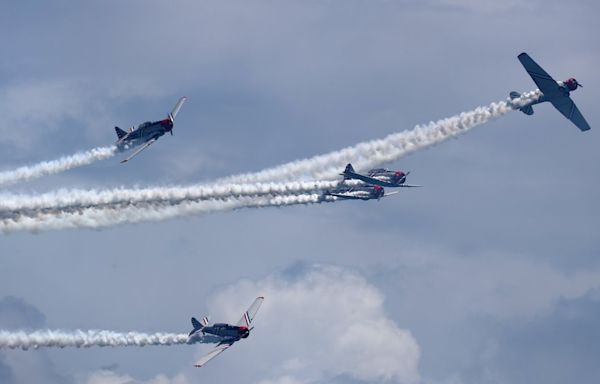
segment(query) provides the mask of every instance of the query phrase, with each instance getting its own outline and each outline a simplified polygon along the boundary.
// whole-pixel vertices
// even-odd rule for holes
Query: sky
[[[377,201],[252,209],[93,230],[86,229],[0,235],[0,330],[93,329],[150,332],[190,332],[189,317],[210,315],[212,321],[235,322],[258,294],[266,297],[250,336],[199,370],[192,365],[210,346],[180,346],[135,348],[0,350],[0,383],[102,384],[145,383],[247,382],[261,384],[374,383],[439,384],[565,382],[595,383],[600,373],[597,357],[600,352],[600,246],[598,231],[600,183],[599,114],[593,103],[600,85],[596,1],[444,1],[311,0],[305,1],[173,1],[7,2],[0,13],[0,117],[0,171],[115,142],[114,126],[126,127],[163,118],[182,94],[189,98],[176,120],[174,131],[125,166],[118,156],[77,169],[4,188],[9,192],[30,194],[65,188],[100,188],[205,183],[220,177],[259,170],[377,138],[507,98],[509,92],[536,89],[515,56],[525,50],[558,80],[575,77],[585,86],[571,95],[593,129],[582,134],[549,105],[535,106],[533,117],[516,112],[476,128],[462,137],[412,154],[386,166],[411,171],[409,182],[426,186]]]

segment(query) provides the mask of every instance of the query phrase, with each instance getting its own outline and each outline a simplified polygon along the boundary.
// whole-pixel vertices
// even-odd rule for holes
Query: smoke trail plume
[[[131,189],[119,188],[104,190],[60,190],[48,193],[33,195],[0,194],[0,218],[8,216],[22,215],[44,210],[96,208],[103,208],[118,205],[122,206],[158,202],[176,204],[187,201],[193,201],[237,197],[255,197],[273,195],[287,195],[308,193],[333,188],[338,185],[340,181],[323,181],[301,182],[294,181],[285,183],[230,184],[222,185],[200,185],[140,188]]]
[[[18,182],[25,181],[60,172],[77,167],[89,164],[95,161],[105,159],[114,155],[118,149],[114,146],[100,147],[86,151],[77,153],[54,160],[41,162],[36,164],[20,167],[16,169],[8,171],[0,172],[0,186],[13,184]]]
[[[334,201],[337,199],[330,197],[325,197],[321,194],[304,194],[302,195],[291,195],[218,199],[195,201],[187,201],[177,204],[166,202],[142,203],[138,205],[123,207],[101,208],[87,208],[75,210],[51,210],[31,216],[18,216],[0,220],[0,233],[19,231],[41,232],[39,231],[79,228],[102,228],[120,224],[153,221],[161,221],[177,217],[211,213],[245,208],[273,207]]]
[[[80,348],[99,347],[109,347],[132,346],[138,347],[151,346],[166,346],[173,345],[188,344],[188,335],[184,334],[162,333],[155,333],[151,334],[135,332],[122,333],[103,330],[92,330],[86,331],[78,330],[70,332],[55,330],[46,330],[36,331],[28,333],[23,331],[11,332],[0,330],[0,348],[19,349],[27,350],[32,348],[49,347],[61,348],[72,347]],[[198,336],[192,341],[195,343],[211,343],[215,342],[214,337],[206,336]]]
[[[352,162],[360,169],[392,161],[412,152],[441,142],[507,113],[539,97],[539,91],[525,93],[521,98],[499,102],[406,131],[390,135],[382,139],[365,142],[331,153],[289,163],[255,173],[228,177],[213,186],[196,185],[188,187],[163,187],[135,190],[120,189],[104,191],[62,191],[36,196],[20,196],[4,195],[0,204],[0,233],[22,230],[37,231],[72,228],[98,228],[125,223],[162,220],[182,216],[245,208],[316,203],[336,200],[331,198],[324,198],[322,192],[314,193],[334,186],[339,182],[333,181],[276,183],[264,183],[264,181],[296,179],[309,176],[319,180],[336,176],[347,162]]]
[[[477,126],[502,116],[515,109],[539,98],[541,92],[537,90],[523,94],[520,98],[493,103],[457,115],[424,125],[418,125],[413,129],[389,135],[385,138],[360,143],[356,145],[322,155],[295,161],[254,173],[243,174],[227,177],[217,181],[223,183],[252,183],[268,181],[299,179],[307,177],[320,180],[334,177],[348,163],[353,163],[355,168],[362,169],[393,161],[412,152],[431,146],[464,133]]]

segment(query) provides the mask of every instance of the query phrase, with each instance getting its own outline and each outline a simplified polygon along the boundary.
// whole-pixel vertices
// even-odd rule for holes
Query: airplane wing
[[[362,198],[357,196],[342,194],[333,193],[329,193],[330,196],[332,196],[344,199],[357,200],[365,200],[365,198]]]
[[[260,296],[261,297],[257,297],[250,307],[248,309],[243,315],[236,325],[239,326],[244,326],[249,327],[253,320],[261,305],[264,300],[264,297]]]
[[[148,147],[152,144],[158,139],[155,138],[150,140],[145,143],[132,154],[128,157],[120,162],[123,163],[127,162],[136,156],[142,151]]]
[[[570,97],[566,96],[551,100],[551,102],[556,109],[568,119],[572,122],[582,131],[586,131],[590,129],[590,126],[582,115],[577,107]]]
[[[207,362],[211,360],[227,349],[232,345],[233,345],[233,342],[226,342],[224,343],[219,345],[211,351],[202,357],[196,362],[194,366],[196,367],[200,367],[204,366]]]
[[[561,94],[560,88],[556,81],[543,69],[526,53],[524,52],[517,56],[519,60],[531,77],[540,90],[549,99],[558,95]]]
[[[393,192],[389,192],[384,194],[384,197],[390,196],[395,194],[399,193],[399,191],[395,191]]]
[[[175,106],[169,115],[169,118],[173,121],[184,103],[187,99],[185,96],[180,98]]]

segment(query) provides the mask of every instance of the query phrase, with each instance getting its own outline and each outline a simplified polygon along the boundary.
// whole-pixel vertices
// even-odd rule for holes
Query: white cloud
[[[253,355],[241,356],[247,348],[229,351],[230,355],[237,352],[236,361],[248,361],[250,365],[261,367],[259,383],[285,383],[318,382],[342,375],[361,380],[374,381],[386,380],[404,383],[415,383],[419,381],[418,365],[420,352],[417,343],[409,331],[400,328],[385,313],[382,294],[362,277],[354,272],[337,267],[317,265],[301,272],[298,276],[274,275],[257,282],[245,280],[231,286],[214,295],[211,306],[213,318],[229,322],[237,321],[254,296],[265,295],[265,301],[255,321],[256,328],[250,338]]]

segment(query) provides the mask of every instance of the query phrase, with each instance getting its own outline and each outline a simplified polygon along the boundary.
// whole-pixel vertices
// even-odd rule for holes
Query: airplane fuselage
[[[157,139],[166,133],[171,131],[173,127],[173,122],[169,119],[166,119],[158,121],[152,122],[149,121],[141,124],[136,128],[130,131],[124,136],[116,142],[117,147],[121,150],[131,149],[132,148],[143,144],[153,139]]]
[[[343,174],[346,178],[360,180],[368,184],[376,185],[384,187],[398,187],[405,183],[407,174],[401,171],[392,171],[385,169],[373,169],[368,172],[367,175],[362,175],[358,173],[351,171],[345,171]]]
[[[406,182],[406,173],[399,171],[393,171],[385,169],[373,169],[368,172],[368,176],[380,182],[381,183],[374,183],[372,180],[371,183],[378,185],[391,187],[398,186]]]
[[[540,95],[537,99],[530,102],[519,108],[531,106],[545,102],[552,102],[552,100],[563,97],[569,97],[571,92],[577,89],[579,85],[574,77],[569,79],[564,81],[558,81],[556,82],[559,87],[559,91],[554,93],[550,95],[547,95],[540,91]]]
[[[222,323],[217,323],[212,325],[204,327],[199,331],[203,333],[217,336],[225,340],[239,340],[243,338],[247,338],[250,332],[248,328],[244,326],[238,326]]]

